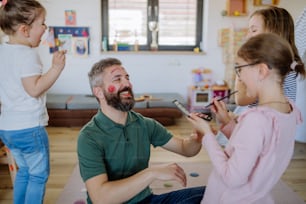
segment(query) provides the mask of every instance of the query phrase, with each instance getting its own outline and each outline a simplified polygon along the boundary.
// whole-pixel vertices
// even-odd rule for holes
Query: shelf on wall
[[[114,55],[118,54],[118,55],[122,54],[124,55],[128,54],[135,55],[139,54],[142,55],[206,55],[206,52],[200,52],[186,51],[102,51],[101,54],[109,54]]]
[[[247,1],[245,0],[227,0],[227,9],[226,7],[227,16],[243,16],[247,15]]]
[[[277,5],[279,4],[279,0],[253,0],[253,5],[255,6],[270,5]]]

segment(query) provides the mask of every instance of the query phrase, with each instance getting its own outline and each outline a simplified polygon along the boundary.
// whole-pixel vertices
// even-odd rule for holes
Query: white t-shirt
[[[0,126],[0,130],[17,130],[47,125],[48,121],[48,116],[46,106],[46,96],[44,94],[37,98],[31,97],[25,90],[22,84],[22,77],[28,77],[42,74],[42,64],[38,55],[35,49],[22,45],[13,45],[4,43],[0,45],[0,99],[1,103]]]

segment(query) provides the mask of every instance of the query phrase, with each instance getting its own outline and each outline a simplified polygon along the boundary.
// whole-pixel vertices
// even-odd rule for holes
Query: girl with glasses
[[[294,138],[296,127],[301,121],[301,116],[293,101],[284,94],[283,89],[283,83],[285,78],[292,69],[297,69],[301,66],[295,62],[294,54],[289,43],[278,35],[270,33],[264,33],[251,38],[247,42],[242,45],[237,54],[237,69],[239,69],[239,79],[246,89],[246,95],[258,99],[258,105],[242,113],[236,120],[224,120],[218,112],[224,109],[226,103],[214,99],[214,105],[211,109],[216,115],[218,120],[223,121],[221,131],[230,139],[225,149],[221,148],[208,122],[202,119],[200,113],[192,113],[188,119],[194,127],[197,134],[203,136],[202,143],[209,155],[214,168],[209,178],[202,202],[206,204],[211,203],[261,203],[270,204],[274,203],[271,191],[286,169],[292,157],[295,142]]]
[[[301,80],[305,78],[305,71],[303,63],[299,55],[295,44],[294,31],[294,22],[292,17],[286,9],[273,6],[257,10],[251,14],[249,21],[249,30],[246,38],[250,38],[262,33],[272,33],[276,34],[280,36],[284,39],[288,41],[294,54],[294,60],[299,66],[294,67],[286,76],[283,82],[283,90],[285,95],[294,101],[295,101],[296,97],[297,87],[297,76],[300,76]],[[235,95],[235,102],[237,106],[234,111],[234,114],[229,114],[233,118],[247,109],[253,107],[257,105],[257,99],[253,96],[248,96],[245,91],[246,89],[243,83],[241,83],[240,79],[236,76],[235,85],[235,90],[239,90]],[[217,136],[219,143],[225,146],[227,142],[227,139],[220,131]],[[235,69],[238,76],[240,71],[242,70],[242,66]],[[229,117],[227,113],[227,108],[225,111],[224,116]]]

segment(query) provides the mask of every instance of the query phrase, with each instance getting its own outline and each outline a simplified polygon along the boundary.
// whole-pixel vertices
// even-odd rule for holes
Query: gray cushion
[[[182,103],[185,107],[187,103],[186,103],[185,99],[179,94],[177,93],[148,93],[150,94],[145,93],[143,94],[137,94],[137,96],[147,95],[151,97],[150,101],[149,99],[148,102],[148,107],[151,108],[156,108],[165,107],[172,108],[176,108],[176,106],[177,105],[173,104],[173,100],[175,100],[175,99]]]
[[[90,95],[72,95],[72,99],[68,102],[67,107],[67,109],[75,110],[76,109],[98,109],[99,107],[99,106],[98,102],[94,96]],[[147,106],[146,102],[144,101],[140,101],[142,102],[136,102],[134,108],[146,108]]]
[[[46,99],[46,105],[48,109],[66,109],[67,107],[67,102],[71,96],[72,95],[64,94],[47,94]]]
[[[134,106],[134,108],[147,108],[148,106],[148,105],[147,101],[137,101]]]
[[[47,108],[52,109],[68,109],[72,110],[83,109],[98,109],[99,105],[95,97],[91,95],[85,95],[77,94],[73,95],[63,94],[47,94]],[[186,102],[184,98],[180,94],[176,93],[141,93],[139,94],[135,94],[135,99],[145,95],[152,97],[148,100],[140,101],[136,102],[134,108],[154,108],[152,107],[160,108],[165,107],[176,108],[172,101],[176,99],[186,106]]]
[[[72,95],[72,97],[67,104],[67,109],[73,110],[80,109],[98,109],[99,107],[98,101],[97,100],[94,96],[90,95]]]

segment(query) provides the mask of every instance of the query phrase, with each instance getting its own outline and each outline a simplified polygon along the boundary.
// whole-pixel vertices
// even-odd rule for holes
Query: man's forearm
[[[199,152],[201,149],[202,145],[201,141],[197,141],[196,139],[193,139],[189,137],[190,138],[185,138],[183,141],[183,148],[184,156],[185,156],[189,157],[194,156],[199,153]]]
[[[135,196],[153,182],[153,177],[151,172],[147,169],[146,169],[130,177],[123,179],[115,181],[107,181],[103,183],[98,184],[97,188],[94,187],[91,182],[86,182],[86,185],[89,191],[90,199],[91,197],[92,202],[96,204],[121,203],[125,202],[129,200]]]

